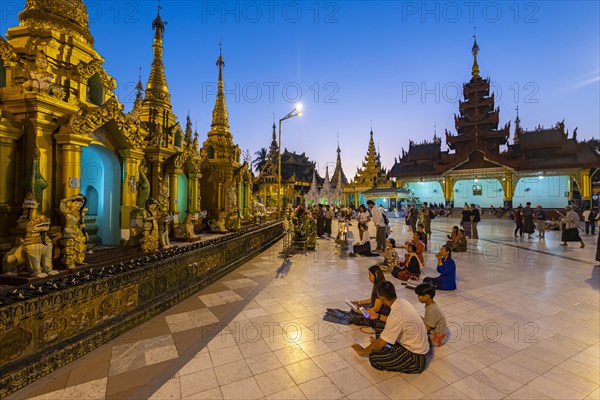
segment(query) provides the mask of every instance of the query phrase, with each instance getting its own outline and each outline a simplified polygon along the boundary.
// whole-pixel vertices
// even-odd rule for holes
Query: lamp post
[[[278,154],[278,218],[281,218],[282,214],[282,204],[281,199],[282,195],[281,178],[281,153],[282,145],[281,147],[282,133],[282,121],[304,114],[301,111],[303,107],[301,103],[297,103],[294,109],[287,114],[283,118],[279,119],[279,131]]]

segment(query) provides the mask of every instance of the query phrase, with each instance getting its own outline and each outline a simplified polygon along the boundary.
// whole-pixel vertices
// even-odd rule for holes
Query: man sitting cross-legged
[[[420,316],[411,304],[403,299],[397,299],[396,291],[394,285],[387,280],[377,285],[378,294],[384,305],[389,306],[391,310],[384,324],[378,320],[375,327],[376,337],[371,339],[371,344],[365,348],[357,344],[351,346],[359,355],[368,355],[371,364],[375,369],[409,373],[422,373],[426,366],[426,356],[430,348],[426,328]],[[370,317],[379,319],[379,314]]]

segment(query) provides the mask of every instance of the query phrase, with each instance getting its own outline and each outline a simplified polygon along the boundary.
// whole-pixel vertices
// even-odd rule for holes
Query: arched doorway
[[[97,212],[96,223],[98,227],[97,235],[103,245],[120,245],[120,232],[119,217],[121,198],[121,165],[119,160],[111,151],[100,145],[91,145],[82,149],[81,162],[81,193],[94,193],[98,196],[90,196],[90,209]]]

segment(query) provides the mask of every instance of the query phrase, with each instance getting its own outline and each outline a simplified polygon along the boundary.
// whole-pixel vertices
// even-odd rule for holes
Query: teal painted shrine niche
[[[178,174],[178,194],[177,198],[179,214],[179,220],[181,224],[184,221],[186,216],[186,211],[188,211],[188,182],[186,174]]]
[[[120,245],[120,230],[119,219],[121,199],[121,165],[119,159],[109,150],[102,146],[93,144],[82,149],[81,160],[81,180],[80,185],[81,191],[88,199],[87,207],[91,215],[97,215],[96,222],[98,226],[98,235],[103,245]]]

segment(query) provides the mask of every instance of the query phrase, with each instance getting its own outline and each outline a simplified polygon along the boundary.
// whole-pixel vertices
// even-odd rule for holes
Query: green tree
[[[267,160],[268,151],[265,147],[260,149],[254,153],[256,157],[252,162],[252,164],[257,172],[261,172],[260,171],[266,162]]]

